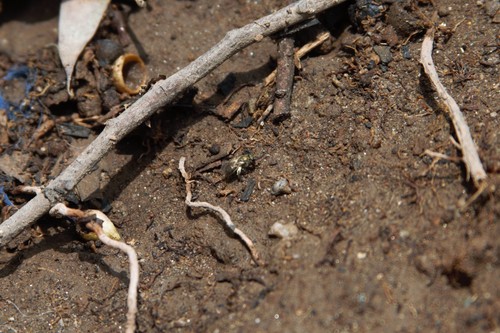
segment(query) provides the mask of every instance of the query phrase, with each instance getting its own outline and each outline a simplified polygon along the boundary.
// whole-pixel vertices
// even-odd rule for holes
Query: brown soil
[[[386,3],[385,12],[363,19],[363,12],[357,11],[358,27],[345,19],[333,27],[333,38],[302,61],[294,84],[290,118],[277,125],[268,119],[263,126],[235,127],[249,114],[244,109],[228,120],[222,116],[227,105],[252,104],[264,92],[263,79],[275,68],[276,42],[268,38],[238,53],[197,85],[196,89],[129,136],[95,168],[79,188],[79,207],[108,209],[123,238],[139,252],[141,271],[138,322],[140,332],[500,332],[500,199],[498,192],[500,163],[499,110],[499,17],[497,1],[441,0],[434,7],[427,1]],[[108,73],[106,67],[91,61],[80,63],[76,73],[77,101],[67,100],[64,75],[54,48],[59,1],[3,1],[0,31],[0,78],[15,65],[26,64],[35,71],[34,88],[25,111],[6,121],[7,112],[0,113],[0,184],[17,207],[30,199],[13,191],[21,184],[43,185],[60,172],[103,128],[97,124],[78,138],[65,133],[74,118],[105,114],[119,103],[130,102],[106,81],[102,90],[95,75]],[[98,244],[96,250],[80,239],[72,222],[46,217],[0,252],[0,332],[119,332],[125,323],[128,264],[125,255]],[[143,55],[151,78],[174,73],[220,40],[226,32],[274,11],[287,2],[275,0],[248,1],[221,0],[169,1],[149,0],[150,8],[131,12],[127,20],[134,42],[125,49]],[[459,159],[460,152],[449,139],[454,133],[451,122],[425,78],[418,61],[422,38],[434,8],[438,9],[440,28],[435,40],[434,58],[442,81],[463,110],[492,186],[467,207],[463,206],[475,191]],[[257,268],[243,244],[212,213],[184,206],[185,186],[176,166],[181,156],[186,156],[189,170],[208,161],[216,146],[237,148],[236,157],[248,148],[256,158],[256,166],[232,181],[223,180],[219,166],[196,175],[195,198],[222,206],[255,243],[267,265]],[[0,81],[1,93],[15,106],[23,102],[27,77]],[[106,19],[88,50],[92,53],[99,38],[118,39],[110,19]],[[295,236],[283,239],[268,234],[275,222],[297,227]],[[274,196],[270,187],[282,176],[290,181],[292,193]],[[52,120],[57,125],[39,137],[32,137],[40,124]],[[436,161],[423,153],[426,149],[451,156],[451,160]],[[248,201],[241,201],[243,191],[252,179],[257,183]],[[297,43],[310,42],[316,31],[297,35]],[[346,8],[337,10],[341,19],[348,16]],[[3,207],[4,218],[14,211]],[[227,102],[223,99],[243,85]]]

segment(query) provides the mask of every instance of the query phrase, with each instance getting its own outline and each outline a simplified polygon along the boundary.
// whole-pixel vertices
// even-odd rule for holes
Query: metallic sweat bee
[[[246,149],[243,154],[239,156],[234,157],[222,165],[222,171],[224,175],[224,178],[228,180],[232,179],[236,177],[240,178],[241,175],[247,172],[255,167],[255,158],[251,152]]]

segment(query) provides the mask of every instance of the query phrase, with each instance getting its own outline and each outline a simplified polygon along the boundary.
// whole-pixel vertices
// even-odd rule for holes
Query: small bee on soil
[[[236,178],[234,177],[240,178],[241,175],[256,167],[255,166],[255,158],[249,150],[245,150],[241,156],[236,156],[226,162],[222,166],[222,171],[226,180],[230,180]]]

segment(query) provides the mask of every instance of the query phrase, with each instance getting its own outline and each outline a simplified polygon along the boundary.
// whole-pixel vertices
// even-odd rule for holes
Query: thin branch
[[[264,125],[264,121],[274,108],[274,104],[269,104],[257,121],[257,123],[259,126],[263,126]],[[279,120],[283,120],[286,118],[282,118]]]
[[[325,32],[316,37],[316,39],[304,45],[295,52],[294,57],[294,61],[295,67],[300,70],[302,67],[300,60],[307,54],[330,38],[330,32]],[[264,85],[267,86],[275,82],[277,73],[277,68],[264,79]]]
[[[448,156],[448,155],[437,152],[429,151],[431,150],[426,149],[424,152],[424,154],[438,159],[439,160],[447,160],[455,162],[459,162],[463,160],[462,159]]]
[[[179,161],[179,169],[185,181],[186,187],[186,196],[185,203],[190,207],[199,207],[208,209],[217,212],[220,216],[228,228],[232,230],[245,244],[250,251],[251,255],[255,262],[259,265],[265,264],[260,260],[258,252],[255,246],[251,240],[244,232],[237,228],[235,224],[233,223],[229,214],[223,209],[221,207],[215,206],[207,202],[195,202],[191,201],[192,197],[191,186],[191,181],[189,176],[185,169],[185,157],[181,157]]]
[[[290,106],[292,94],[294,74],[295,73],[294,56],[294,45],[295,41],[293,37],[285,37],[278,43],[278,59],[277,64],[276,85],[274,105],[274,111],[273,122],[277,123],[284,120],[290,116]]]
[[[64,196],[73,189],[114,146],[129,133],[165,105],[173,101],[177,95],[193,85],[232,56],[244,48],[294,24],[298,23],[346,0],[300,0],[272,14],[255,21],[241,28],[229,31],[221,41],[186,67],[165,80],[159,81],[143,96],[116,118],[109,120],[103,131],[57,178],[50,182],[44,191],[43,195],[38,195],[7,220],[0,225],[0,247],[4,246],[11,240],[25,229],[34,223],[49,210],[52,205],[62,201]]]
[[[483,183],[487,177],[482,165],[468,126],[462,113],[458,105],[451,95],[450,96],[440,81],[432,58],[433,42],[434,38],[435,28],[433,27],[427,32],[422,45],[420,62],[421,62],[427,75],[434,86],[439,96],[447,107],[455,129],[461,148],[463,156],[463,160],[466,166],[467,173],[467,177],[472,177],[474,183],[477,188],[483,188]]]

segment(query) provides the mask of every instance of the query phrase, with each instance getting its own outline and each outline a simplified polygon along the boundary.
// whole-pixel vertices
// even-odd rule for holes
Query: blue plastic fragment
[[[14,205],[9,199],[7,195],[4,191],[4,186],[0,186],[0,197],[2,197],[2,201],[8,206],[14,206]]]
[[[27,65],[23,65],[19,66],[13,67],[8,70],[6,74],[3,78],[4,80],[8,81],[12,80],[16,78],[23,78],[27,79],[30,75],[30,69]]]
[[[8,111],[10,106],[10,103],[5,99],[1,93],[0,94],[0,109],[3,109]]]
[[[9,101],[3,97],[3,96],[0,91],[0,109],[2,109],[6,110],[8,120],[15,120],[15,114],[11,108],[11,105]]]
[[[9,69],[6,74],[2,79],[6,81],[10,81],[17,78],[25,80],[25,97],[28,97],[29,93],[33,88],[35,84],[37,74],[36,70],[25,65],[21,65],[19,66],[15,66]],[[15,120],[16,117],[15,112],[21,112],[24,117],[30,117],[29,113],[30,109],[29,104],[24,101],[19,105],[13,105],[1,95],[0,91],[0,109],[4,109],[7,110],[7,115],[9,120]]]

